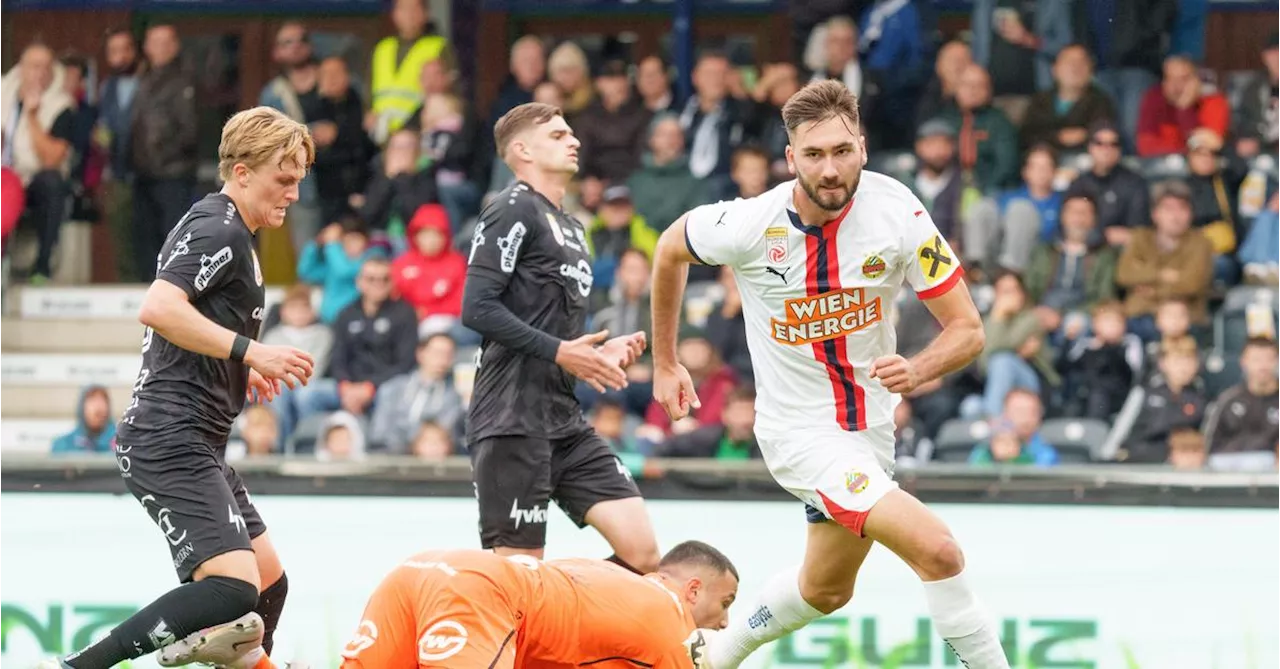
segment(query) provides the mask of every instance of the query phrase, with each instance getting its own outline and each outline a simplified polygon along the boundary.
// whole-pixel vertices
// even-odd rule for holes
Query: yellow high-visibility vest
[[[420,82],[420,73],[424,64],[441,57],[448,42],[441,36],[429,35],[418,38],[402,62],[397,63],[398,37],[388,37],[380,40],[374,50],[371,67],[371,84],[372,110],[379,115],[388,117],[389,122],[388,131],[398,130],[422,103],[422,92]]]

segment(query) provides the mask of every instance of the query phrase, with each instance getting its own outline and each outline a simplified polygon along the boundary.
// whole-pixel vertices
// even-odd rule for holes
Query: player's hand
[[[627,386],[625,372],[615,359],[597,349],[596,346],[606,341],[609,332],[605,330],[560,343],[554,362],[578,378],[586,382],[599,392],[605,392],[607,388],[619,390]]]
[[[314,372],[314,360],[310,354],[292,347],[267,345],[256,342],[251,343],[245,355],[244,361],[252,370],[256,370],[264,379],[281,381],[291,389],[295,389],[300,385],[305,385]]]
[[[681,363],[669,368],[655,368],[653,387],[654,398],[663,407],[671,421],[675,422],[688,416],[692,409],[699,409],[701,405],[694,388],[694,384],[687,369]]]
[[[248,385],[246,393],[246,399],[250,402],[264,403],[269,402],[281,394],[281,385],[279,380],[267,380],[260,373],[255,370],[251,369],[249,374]]]
[[[921,380],[912,363],[901,355],[891,355],[878,358],[872,363],[869,375],[874,379],[879,379],[883,387],[892,393],[905,394],[909,393],[921,384]]]
[[[613,338],[607,341],[600,347],[600,351],[611,359],[617,360],[619,366],[625,369],[634,363],[643,353],[646,346],[646,338],[644,332],[636,332],[631,334]]]

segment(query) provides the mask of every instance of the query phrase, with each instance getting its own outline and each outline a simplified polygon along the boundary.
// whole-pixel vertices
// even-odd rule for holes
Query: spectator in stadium
[[[915,418],[911,401],[904,397],[895,408],[894,415],[895,462],[898,467],[914,467],[926,461],[931,453],[931,444],[925,433],[923,424]]]
[[[297,393],[298,420],[302,420],[311,415],[342,409],[358,416],[364,416],[374,406],[377,387],[392,377],[412,371],[416,365],[417,319],[412,307],[400,300],[391,298],[391,269],[387,260],[373,255],[360,266],[358,281],[359,299],[342,310],[333,324],[335,339],[327,377],[314,379]]]
[[[381,384],[378,388],[368,436],[371,447],[393,454],[409,454],[422,424],[432,423],[445,429],[454,438],[462,436],[465,411],[461,398],[454,387],[451,379],[456,355],[456,343],[445,333],[436,333],[421,339],[416,348],[416,370],[393,377]]]
[[[1077,0],[1073,3],[1072,32],[1075,40],[1087,46],[1096,65],[1096,81],[1116,104],[1125,146],[1133,150],[1139,114],[1143,99],[1152,85],[1156,83],[1177,11],[1177,0],[1138,0],[1130,2],[1116,2],[1112,0]]]
[[[366,453],[366,444],[364,430],[358,417],[350,412],[344,410],[334,412],[327,417],[320,431],[315,446],[315,455],[318,460],[326,462],[357,461],[364,460]]]
[[[727,179],[732,149],[741,142],[744,133],[737,101],[729,95],[728,80],[730,61],[722,52],[708,51],[700,55],[692,75],[695,94],[690,97],[680,115],[680,123],[687,139],[690,171],[695,178],[713,181],[709,187],[713,189]]]
[[[989,441],[977,445],[970,454],[969,463],[974,465],[1017,464],[1045,467],[1058,464],[1057,450],[1039,434],[1044,411],[1042,400],[1035,391],[1027,389],[1014,389],[1004,399],[1002,406],[1003,413],[992,421],[992,435]]]
[[[641,59],[637,66],[636,77],[636,91],[642,105],[654,115],[669,112],[674,106],[674,99],[668,74],[668,66],[661,56],[655,55],[650,55]]]
[[[1039,244],[1032,253],[1024,277],[1030,299],[1036,304],[1035,311],[1044,330],[1056,334],[1055,340],[1073,340],[1083,333],[1088,322],[1087,313],[1099,305],[1116,298],[1115,281],[1118,253],[1095,234],[1096,210],[1094,201],[1086,195],[1068,196],[1062,204],[1061,233],[1053,242]]]
[[[959,224],[963,186],[956,163],[956,129],[949,123],[941,119],[930,119],[918,127],[915,142],[916,172],[902,179],[912,190],[925,206],[938,229],[954,248],[959,248],[967,252],[968,248],[958,234],[962,228]]]
[[[3,165],[10,168],[20,177],[25,189],[26,217],[38,231],[39,251],[32,273],[33,282],[40,283],[52,276],[52,254],[57,243],[70,190],[68,175],[72,156],[71,143],[74,133],[74,102],[63,89],[61,83],[61,65],[56,63],[52,50],[41,43],[32,43],[22,53],[18,65],[6,74],[0,87],[0,103],[6,111],[3,117]],[[147,262],[154,273],[155,256],[154,252]]]
[[[689,417],[682,420],[681,431],[721,422],[722,414],[730,393],[737,386],[738,380],[734,371],[723,363],[718,352],[704,335],[692,334],[680,336],[677,354],[680,362],[689,372],[701,404],[691,412]],[[673,427],[662,405],[655,400],[650,403],[645,416],[646,427],[653,428],[646,433],[653,436],[655,429],[659,436],[671,433]]]
[[[689,159],[684,149],[684,134],[677,116],[663,113],[654,119],[649,128],[648,151],[643,157],[641,165],[627,181],[637,213],[655,230],[663,230],[687,211],[706,202],[710,198],[702,181],[694,178],[689,169]]]
[[[574,132],[581,142],[579,150],[579,175],[585,178],[596,178],[608,184],[622,184],[639,165],[644,149],[652,114],[641,102],[632,96],[625,61],[613,60],[604,63],[595,79],[596,99],[574,119]]]
[[[547,65],[549,80],[559,88],[563,96],[563,112],[570,121],[591,104],[595,97],[590,74],[590,68],[587,56],[581,47],[571,41],[564,41],[551,52]]]
[[[97,120],[98,110],[92,102],[97,98],[90,95],[86,88],[86,81],[89,76],[89,60],[75,51],[69,51],[58,57],[63,70],[63,89],[72,100],[72,114],[71,161],[69,169],[69,181],[74,201],[71,217],[76,220],[97,220],[93,198],[101,177],[101,157],[92,144],[93,130]]]
[[[756,145],[743,145],[734,150],[731,160],[730,183],[728,187],[717,199],[726,200],[757,197],[768,190],[770,183],[769,159],[767,154]]]
[[[624,406],[619,400],[605,395],[596,400],[591,410],[589,421],[600,437],[612,448],[614,452],[619,454],[636,452],[636,443],[627,433],[627,412]]]
[[[447,215],[441,205],[428,204],[419,208],[409,223],[407,237],[412,247],[393,261],[392,272],[396,294],[414,308],[419,320],[434,316],[449,316],[455,318],[460,316],[467,261],[465,256],[455,249]]]
[[[651,332],[650,314],[650,263],[649,256],[635,248],[628,248],[623,251],[617,261],[615,276],[611,288],[599,302],[598,310],[591,316],[591,331],[607,330],[611,332],[644,332],[647,338]],[[636,361],[648,361],[647,352],[638,357]]]
[[[1255,218],[1237,256],[1243,266],[1245,283],[1256,285],[1268,285],[1273,286],[1277,284],[1277,276],[1280,272],[1280,208],[1277,194],[1273,193],[1268,202],[1266,209]]]
[[[1096,205],[1098,226],[1109,245],[1119,247],[1127,244],[1134,230],[1151,226],[1148,185],[1141,175],[1120,164],[1122,139],[1116,126],[1107,122],[1096,122],[1090,129],[1088,152],[1091,162],[1090,170],[1080,175],[1068,189],[1066,197],[1070,198],[1082,194],[1090,196]]]
[[[272,54],[274,63],[281,72],[265,85],[259,96],[258,104],[280,110],[298,123],[309,124],[318,121],[320,112],[319,65],[314,56],[309,34],[304,25],[295,21],[287,21],[277,30]],[[324,221],[317,178],[313,171],[299,185],[299,199],[290,206],[288,211],[290,236],[296,250],[300,251],[307,242],[317,234]],[[328,139],[330,144],[337,130],[315,124],[310,127],[319,149],[321,139]]]
[[[1205,438],[1196,428],[1180,428],[1170,433],[1168,443],[1169,453],[1168,464],[1177,470],[1202,470],[1205,466],[1207,458],[1207,452]]]
[[[316,160],[312,170],[318,193],[321,221],[334,221],[350,211],[351,196],[362,193],[370,175],[369,163],[377,153],[377,149],[362,126],[363,104],[359,94],[351,83],[349,69],[345,60],[334,55],[321,61],[318,72],[318,94],[317,111],[309,126],[316,145]],[[291,233],[297,233],[297,229],[291,228]]]
[[[1096,419],[1109,422],[1122,407],[1134,382],[1134,365],[1140,355],[1140,345],[1133,339],[1126,336],[1126,319],[1122,303],[1111,301],[1097,304],[1091,314],[1092,337],[1071,337],[1058,361],[1057,367],[1064,380],[1062,412],[1064,416]]]
[[[371,56],[371,109],[366,118],[366,128],[377,142],[381,143],[408,121],[414,111],[424,101],[420,75],[424,63],[441,58],[451,59],[449,44],[443,36],[436,34],[431,20],[428,0],[394,0],[390,16],[398,34],[384,38],[377,43]]]
[[[1129,329],[1147,343],[1157,338],[1153,318],[1158,304],[1166,298],[1178,298],[1187,301],[1193,324],[1206,323],[1208,318],[1207,306],[1212,276],[1212,245],[1200,230],[1191,228],[1193,208],[1190,189],[1180,181],[1167,181],[1156,186],[1153,193],[1152,218],[1155,226],[1135,231],[1119,260],[1116,279],[1119,286],[1127,289],[1126,310],[1131,320]]]
[[[754,434],[755,404],[756,393],[752,386],[745,385],[734,389],[727,395],[720,421],[709,424],[703,423],[698,427],[689,431],[674,435],[655,446],[653,455],[657,457],[680,458],[712,458],[720,460],[738,460],[757,459],[762,457]]]
[[[1051,243],[1060,237],[1059,216],[1063,203],[1062,194],[1055,189],[1054,180],[1058,165],[1056,152],[1049,145],[1038,145],[1031,148],[1025,155],[1021,173],[1023,184],[1019,187],[998,197],[998,206],[1003,215],[997,233],[1001,245],[997,258],[1001,266],[1018,271],[1025,269],[1037,244]],[[1014,203],[1028,202],[1034,209],[1015,208]],[[1016,215],[1019,209],[1027,215]]]
[[[865,110],[862,117],[873,123],[877,131],[867,139],[870,145],[883,149],[903,149],[909,147],[914,129],[913,114],[920,94],[929,78],[933,36],[922,14],[922,3],[891,0],[878,0],[863,11],[860,21],[858,45],[865,76],[859,107]],[[864,106],[862,98],[869,100]]]
[[[713,307],[707,317],[705,327],[708,339],[724,361],[742,379],[753,379],[753,370],[747,341],[745,320],[743,315],[741,298],[733,272],[728,268],[720,268],[718,281],[723,290],[723,297]]]
[[[455,441],[448,430],[441,426],[431,422],[422,424],[413,442],[411,454],[419,460],[433,462],[438,462],[456,454]]]
[[[985,321],[986,347],[980,360],[986,379],[980,412],[987,417],[999,416],[1006,397],[1014,389],[1024,389],[1037,393],[1046,392],[1048,386],[1059,386],[1060,378],[1052,363],[1052,352],[1046,341],[1046,333],[1029,301],[1022,279],[1016,274],[1008,272],[995,279],[995,299]],[[978,413],[973,407],[964,412],[970,416]]]
[[[257,458],[271,455],[276,452],[283,436],[275,413],[265,405],[253,404],[245,408],[239,419],[239,440],[243,449],[242,457]]]
[[[1230,127],[1230,107],[1225,97],[1215,92],[1205,93],[1205,84],[1201,81],[1196,64],[1187,57],[1174,55],[1164,61],[1164,75],[1161,83],[1152,87],[1143,98],[1137,128],[1136,145],[1138,155],[1143,157],[1182,153],[1192,133],[1199,128],[1208,128],[1224,138]]]
[[[359,295],[356,279],[361,267],[375,252],[369,248],[368,232],[364,222],[355,216],[349,214],[322,229],[318,236],[303,248],[297,271],[300,280],[324,288],[320,309],[320,319],[326,323],[333,323],[343,309],[356,300]]]
[[[420,130],[421,153],[423,160],[430,160],[430,169],[434,174],[440,201],[447,213],[447,220],[453,230],[458,230],[478,209],[480,190],[469,180],[480,173],[473,165],[478,128],[472,121],[465,103],[453,93],[443,93],[428,97],[417,117],[418,123],[410,122],[405,128]],[[438,68],[435,63],[429,63],[423,70]]]
[[[1017,131],[1002,111],[991,106],[991,87],[989,75],[979,64],[969,64],[962,73],[956,93],[956,105],[943,113],[942,118],[960,130],[958,144],[960,165],[970,177],[975,185],[985,193],[992,194],[1013,186],[1017,177],[1018,149]]]
[[[492,129],[497,120],[508,111],[517,106],[534,101],[533,93],[535,88],[544,81],[546,72],[546,51],[542,42],[536,35],[525,35],[516,40],[511,46],[508,64],[509,71],[490,110],[487,128],[488,146],[492,147]]]
[[[827,20],[823,25],[823,66],[812,74],[810,81],[834,79],[841,81],[852,92],[861,99],[867,83],[859,57],[858,28],[855,22],[847,16],[837,15]]]
[[[359,215],[373,230],[384,231],[396,242],[403,234],[404,226],[422,205],[439,201],[435,170],[424,164],[420,154],[421,135],[413,129],[402,129],[393,133],[365,189]]]
[[[1051,87],[1052,80],[1050,63],[1071,40],[1070,3],[1062,0],[1039,0],[1035,2],[1018,2],[1010,0],[978,0],[973,6],[970,25],[973,32],[974,60],[988,69],[992,75],[994,96],[1008,99],[1014,106],[1005,105],[1006,110],[1022,105],[1022,112],[1026,111],[1025,103],[1032,94]],[[1008,111],[1016,123],[1021,120],[1022,114]]]
[[[1190,312],[1186,301],[1178,298],[1168,298],[1161,301],[1156,309],[1155,325],[1158,336],[1154,341],[1145,342],[1143,348],[1143,373],[1146,378],[1157,372],[1160,353],[1165,343],[1178,340],[1184,337],[1190,337],[1198,341],[1197,333],[1193,333],[1191,325]]]
[[[1279,402],[1277,374],[1277,343],[1272,339],[1250,338],[1240,355],[1240,364],[1244,377],[1243,382],[1227,390],[1216,398],[1203,427],[1211,461],[1224,454],[1251,453],[1276,453],[1279,426],[1277,408]]]
[[[1072,44],[1059,51],[1053,65],[1053,87],[1032,95],[1021,129],[1022,146],[1028,147],[1041,143],[1048,143],[1060,151],[1084,151],[1089,137],[1089,128],[1100,122],[1115,123],[1116,113],[1112,100],[1093,81],[1093,65],[1088,50],[1081,44]]]
[[[108,70],[100,92],[98,131],[94,140],[107,154],[108,162],[102,190],[107,225],[110,230],[118,282],[131,283],[141,280],[134,258],[131,184],[133,170],[131,152],[131,122],[134,101],[139,82],[139,62],[137,44],[133,34],[128,28],[112,28],[106,33],[105,54]]]
[[[1214,253],[1214,279],[1221,284],[1232,285],[1238,282],[1239,270],[1235,257],[1238,241],[1243,239],[1249,224],[1240,216],[1238,195],[1245,176],[1245,165],[1239,161],[1225,158],[1222,152],[1224,144],[1222,137],[1210,130],[1202,128],[1195,131],[1188,140],[1186,151],[1187,162],[1190,173],[1186,181],[1191,191],[1193,215],[1192,226],[1200,230],[1211,243]]]
[[[80,395],[76,413],[77,418],[75,428],[70,432],[53,439],[51,451],[55,454],[112,453],[115,439],[115,423],[111,415],[109,394],[105,387],[98,385],[90,385],[83,388]]]
[[[934,76],[926,85],[920,97],[915,110],[915,124],[922,127],[927,121],[941,116],[944,111],[955,106],[955,94],[959,87],[961,76],[966,68],[973,63],[972,54],[968,44],[959,40],[951,40],[939,49],[934,67]]]
[[[1116,434],[1128,435],[1123,448],[1117,452],[1117,460],[1138,464],[1164,463],[1169,459],[1169,436],[1175,430],[1185,428],[1197,429],[1202,422],[1208,401],[1202,381],[1199,377],[1199,359],[1196,344],[1190,337],[1162,342],[1158,371],[1129,398],[1116,422]]]
[[[143,280],[149,282],[156,274],[156,260],[168,233],[178,222],[193,200],[198,162],[198,117],[195,80],[179,60],[181,45],[177,31],[172,25],[158,24],[147,28],[143,49],[150,67],[142,75],[135,97],[131,131],[131,158],[135,173],[133,196],[133,219],[135,264]]]
[[[1242,158],[1249,159],[1263,153],[1275,155],[1280,148],[1280,33],[1272,32],[1261,49],[1261,60],[1266,70],[1257,74],[1241,92],[1240,107],[1236,111],[1233,135],[1236,139],[1235,153]]]
[[[628,249],[636,249],[651,259],[657,243],[658,234],[637,212],[632,202],[629,188],[623,184],[605,189],[598,214],[587,227],[587,235],[594,260],[592,274],[596,277],[595,290],[608,290],[612,284],[611,278],[624,251]]]
[[[746,105],[744,128],[745,134],[761,147],[769,160],[769,173],[774,181],[788,180],[790,176],[786,163],[785,150],[789,143],[789,137],[781,116],[781,109],[785,102],[800,89],[799,71],[794,64],[784,62],[765,64],[760,79],[752,90]]]
[[[327,368],[333,345],[333,331],[325,324],[318,321],[312,304],[311,287],[304,285],[298,285],[291,288],[285,295],[279,310],[280,322],[263,332],[261,341],[265,344],[292,346],[312,355],[317,373],[323,373]],[[296,406],[297,390],[284,386],[278,396],[267,405],[276,415],[282,440],[292,433],[297,421],[297,411]]]

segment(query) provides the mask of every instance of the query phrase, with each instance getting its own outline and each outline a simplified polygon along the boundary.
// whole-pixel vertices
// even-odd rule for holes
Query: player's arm
[[[963,280],[959,280],[956,286],[939,296],[924,300],[925,305],[942,327],[940,334],[910,361],[919,377],[917,385],[943,376],[964,368],[979,356],[985,345],[985,335],[980,315]]]
[[[677,333],[690,264],[698,262],[686,242],[687,213],[678,219],[661,234],[654,253],[654,264],[651,282],[652,358],[655,368],[672,369],[676,363]]]

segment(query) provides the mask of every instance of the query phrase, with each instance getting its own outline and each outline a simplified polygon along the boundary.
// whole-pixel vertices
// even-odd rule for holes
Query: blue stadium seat
[[[991,430],[987,420],[978,420],[950,419],[940,427],[937,435],[933,441],[933,461],[945,463],[962,463],[967,461],[974,447],[989,438]]]
[[[1106,440],[1109,430],[1108,424],[1100,420],[1080,419],[1051,419],[1044,422],[1040,431],[1041,437],[1058,451],[1060,462],[1064,464],[1076,464],[1087,463],[1100,459],[1097,454]]]

